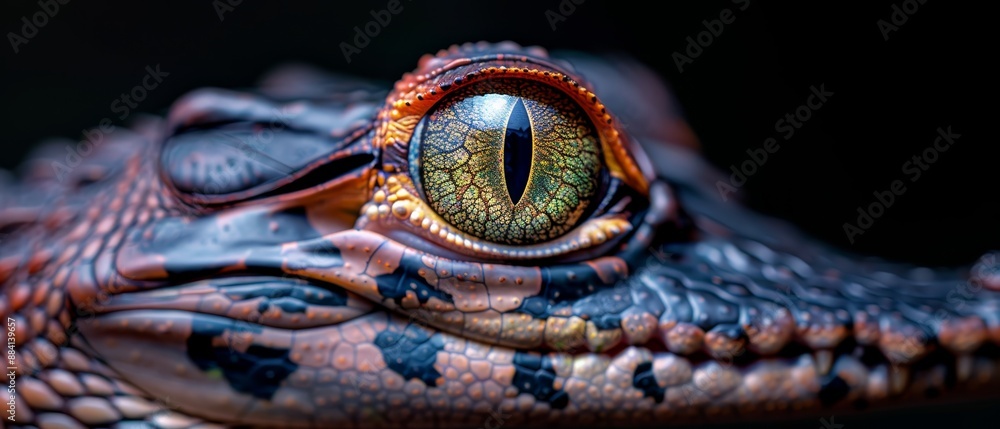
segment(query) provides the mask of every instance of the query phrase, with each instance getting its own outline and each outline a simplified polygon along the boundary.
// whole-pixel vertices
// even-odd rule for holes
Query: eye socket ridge
[[[414,247],[436,254],[462,254],[477,260],[532,260],[598,252],[629,234],[637,220],[636,216],[648,203],[646,180],[622,142],[625,138],[595,95],[566,74],[547,68],[526,68],[517,60],[497,60],[484,63],[455,60],[444,69],[435,69],[408,75],[397,85],[380,117],[375,144],[381,148],[383,172],[379,172],[373,200],[363,209],[365,214],[357,227],[377,231]],[[511,91],[499,91],[500,86],[533,85],[564,96],[592,128],[600,167],[594,175],[600,178],[587,207],[573,214],[577,218],[561,231],[535,240],[525,240],[529,233],[506,242],[481,238],[485,231],[475,234],[442,217],[432,205],[434,198],[426,192],[427,162],[421,149],[433,115],[454,96],[477,84],[497,89],[495,93],[511,95]],[[491,131],[493,144],[500,143],[491,161],[499,173],[493,179],[506,206],[515,206],[529,199],[540,145],[530,145],[531,152],[508,150],[507,130],[525,128],[511,125],[511,117],[519,100],[524,105],[532,140],[537,141],[542,132],[533,119],[534,115],[530,97],[513,96],[505,106]],[[509,161],[510,157],[533,160],[521,197],[515,201],[517,184],[510,186],[510,166],[525,164]],[[485,210],[465,210],[465,217],[487,215]]]

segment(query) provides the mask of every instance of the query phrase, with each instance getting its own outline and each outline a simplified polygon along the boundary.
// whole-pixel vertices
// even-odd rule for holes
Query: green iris
[[[548,241],[565,233],[576,225],[598,192],[603,168],[599,138],[592,123],[579,105],[565,94],[544,84],[527,80],[503,79],[476,84],[458,91],[441,101],[419,124],[410,145],[410,168],[430,207],[448,222],[466,233],[491,242],[510,244],[528,244]]]

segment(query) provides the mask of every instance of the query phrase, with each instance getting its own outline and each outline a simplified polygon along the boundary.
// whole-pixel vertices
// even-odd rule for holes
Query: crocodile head
[[[98,425],[135,421],[175,427],[203,422],[243,426],[475,427],[725,421],[764,418],[775,412],[811,413],[906,402],[938,395],[955,398],[995,389],[1000,379],[1000,283],[994,254],[960,270],[928,269],[859,258],[808,239],[789,226],[715,199],[715,173],[695,153],[697,143],[653,74],[624,58],[553,57],[541,49],[505,44],[464,45],[425,57],[389,91],[368,82],[291,67],[271,75],[253,91],[199,90],[180,99],[165,119],[148,119],[129,132],[116,132],[70,169],[53,175],[48,151],[33,160],[25,184],[7,188],[11,257],[3,258],[4,294],[0,311],[17,325],[20,424],[56,423]]]

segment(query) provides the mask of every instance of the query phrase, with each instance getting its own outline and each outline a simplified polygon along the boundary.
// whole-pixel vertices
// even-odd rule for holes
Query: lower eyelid
[[[632,232],[633,226],[629,218],[630,213],[609,213],[586,220],[563,236],[547,242],[530,245],[509,245],[487,242],[462,232],[433,212],[417,194],[410,179],[404,175],[392,175],[381,181],[385,184],[377,188],[373,199],[362,208],[363,216],[359,219],[358,228],[380,233],[389,237],[396,236],[411,241],[409,237],[420,237],[440,248],[453,250],[460,253],[485,260],[529,260],[561,256],[600,247]]]

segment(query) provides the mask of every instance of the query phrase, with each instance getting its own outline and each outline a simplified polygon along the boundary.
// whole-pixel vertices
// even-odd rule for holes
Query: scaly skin
[[[806,238],[785,225],[714,200],[712,170],[693,154],[694,140],[651,73],[621,58],[609,63],[585,56],[553,61],[542,49],[480,44],[453,48],[422,60],[417,72],[405,76],[388,95],[369,83],[294,68],[275,73],[253,94],[204,89],[178,100],[166,119],[146,118],[131,131],[116,131],[76,165],[52,169],[66,160],[62,142],[28,160],[22,182],[0,188],[2,221],[0,314],[15,325],[16,419],[3,421],[9,427],[155,426],[160,427],[275,426],[292,427],[466,427],[666,424],[767,418],[775,412],[825,413],[861,405],[885,406],[937,394],[949,399],[988,393],[1000,383],[1000,297],[995,254],[961,270],[920,269],[847,255]],[[617,201],[554,242],[523,246],[481,245],[445,223],[430,210],[409,178],[405,145],[415,121],[452,88],[495,78],[534,79],[574,96],[596,123]]]

